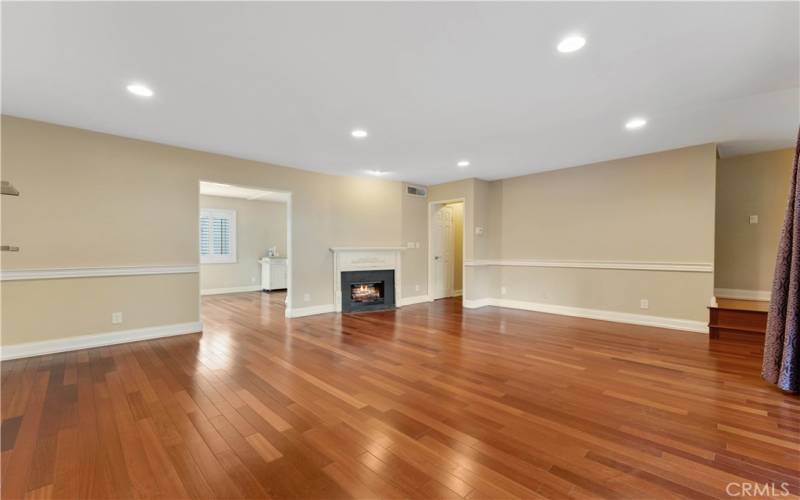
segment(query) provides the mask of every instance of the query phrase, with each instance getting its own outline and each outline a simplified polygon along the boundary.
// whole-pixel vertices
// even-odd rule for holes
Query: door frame
[[[203,178],[198,178],[197,187],[198,215],[199,212],[200,183],[204,182],[224,184],[257,190],[286,194],[287,196],[286,209],[287,235],[287,274],[286,278],[287,284],[287,289],[284,315],[289,318],[292,308],[293,272],[292,243],[293,235],[292,212],[292,204],[293,196],[292,192],[281,189],[274,189],[262,186],[242,184],[229,182],[222,180],[214,180]],[[202,322],[202,292],[200,282],[199,241],[199,217],[195,216],[195,234],[198,238],[196,245],[198,264],[198,285],[199,321]],[[257,283],[260,283],[260,274],[259,276]]]
[[[454,203],[463,203],[462,251],[462,293],[461,298],[463,303],[467,288],[466,281],[466,245],[467,223],[467,203],[464,197],[457,198],[429,201],[427,213],[427,234],[428,238],[426,267],[427,273],[427,294],[429,301],[433,301],[433,277],[432,266],[433,260],[432,237],[432,222],[433,209],[435,205],[444,205]]]

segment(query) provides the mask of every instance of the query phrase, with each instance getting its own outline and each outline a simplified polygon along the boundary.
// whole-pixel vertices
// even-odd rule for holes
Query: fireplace
[[[401,295],[401,253],[405,247],[331,247],[330,250],[333,254],[333,287],[334,311],[339,312],[375,311],[395,308],[399,303]]]
[[[342,271],[341,276],[341,284],[342,312],[357,312],[390,309],[395,308],[395,295],[394,270],[371,270],[367,271]]]
[[[351,302],[360,304],[361,305],[368,305],[378,303],[382,303],[384,299],[384,284],[382,280],[381,282],[363,283],[350,283]]]

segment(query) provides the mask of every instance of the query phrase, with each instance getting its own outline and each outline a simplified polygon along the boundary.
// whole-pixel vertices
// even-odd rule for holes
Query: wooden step
[[[768,308],[768,302],[727,300],[720,299],[718,305],[709,307],[709,332],[711,338],[719,338],[721,334],[731,334],[764,335],[766,331]]]

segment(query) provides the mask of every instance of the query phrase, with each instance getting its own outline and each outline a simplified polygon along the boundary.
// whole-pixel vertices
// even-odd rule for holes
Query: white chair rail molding
[[[0,281],[14,281],[97,277],[131,276],[144,275],[177,274],[199,273],[199,265],[175,265],[173,266],[139,266],[60,268],[26,269],[13,269],[0,271]]]
[[[582,260],[555,260],[533,259],[485,259],[481,260],[464,261],[464,265],[472,267],[491,266],[571,268],[633,270],[661,271],[712,273],[714,268],[713,263],[673,262],[622,261]]]

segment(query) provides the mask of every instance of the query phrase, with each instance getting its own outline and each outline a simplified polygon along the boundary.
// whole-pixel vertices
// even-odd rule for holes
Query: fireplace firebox
[[[346,271],[341,273],[342,307],[342,312],[358,312],[391,309],[395,308],[394,270],[371,270],[369,271]]]

